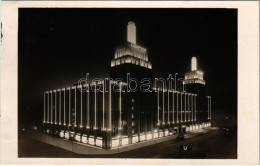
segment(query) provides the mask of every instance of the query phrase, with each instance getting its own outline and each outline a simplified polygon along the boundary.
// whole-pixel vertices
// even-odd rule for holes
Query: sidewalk
[[[156,139],[128,145],[119,147],[120,148],[106,149],[101,148],[94,146],[93,146],[86,144],[68,140],[66,139],[59,138],[44,134],[38,133],[33,133],[33,134],[29,136],[32,138],[46,143],[72,152],[80,154],[92,154],[90,155],[99,154],[114,154],[127,151],[151,145],[170,140],[175,139],[176,139],[177,135],[167,136],[168,137],[163,137]],[[195,131],[189,132],[185,134],[185,139],[189,139],[194,137],[196,136],[203,135],[207,133],[218,129],[219,128],[215,128],[211,127],[212,128],[200,129]]]

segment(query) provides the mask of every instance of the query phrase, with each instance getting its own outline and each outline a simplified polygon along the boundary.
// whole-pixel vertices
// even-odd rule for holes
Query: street
[[[61,157],[70,158],[94,158],[92,157],[99,158],[164,158],[168,159],[181,158],[186,158],[201,159],[205,158],[210,159],[233,159],[237,158],[237,154],[236,150],[237,146],[236,139],[236,132],[234,131],[228,134],[225,133],[221,130],[216,130],[210,132],[206,134],[199,134],[194,137],[190,138],[186,138],[183,140],[179,140],[175,139],[152,145],[129,151],[116,154],[108,155],[92,155],[78,154],[65,150],[56,147],[33,139],[25,134],[20,134],[18,139],[19,143],[18,154],[19,157],[44,157],[63,158]],[[191,150],[186,151],[182,149],[183,145],[191,147]]]

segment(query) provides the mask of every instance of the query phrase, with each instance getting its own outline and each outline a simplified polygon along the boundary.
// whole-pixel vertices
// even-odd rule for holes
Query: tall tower
[[[200,70],[197,69],[197,59],[196,57],[192,57],[191,60],[191,71],[189,71],[185,73],[185,77],[184,84],[188,85],[193,84],[197,84],[204,85],[206,84],[204,78],[203,80],[203,75],[204,73]]]
[[[134,22],[130,21],[129,23],[128,21],[127,30],[127,41],[131,43],[136,44],[136,27]]]
[[[191,71],[193,71],[197,70],[197,61],[196,57],[192,57],[191,62]]]
[[[116,47],[114,57],[115,58],[111,60],[110,77],[113,78],[120,78],[126,81],[127,75],[129,72],[131,76],[131,77],[135,77],[136,79],[140,80],[144,78],[151,78],[152,80],[152,65],[150,61],[148,59],[148,53],[147,49],[141,46],[136,44],[136,26],[134,22],[130,21],[129,21],[127,25],[127,41]]]
[[[184,82],[186,89],[187,92],[197,94],[196,102],[197,110],[196,109],[197,115],[197,119],[199,120],[206,121],[207,113],[207,105],[204,103],[207,103],[206,98],[206,85],[205,81],[203,77],[204,73],[202,72],[204,71],[198,70],[197,58],[196,57],[192,57],[191,60],[191,71],[186,72]]]
[[[132,134],[137,134],[140,139],[140,133],[151,130],[151,126],[148,122],[152,122],[151,115],[154,107],[153,106],[154,102],[153,102],[151,93],[142,91],[136,82],[141,84],[141,80],[146,79],[150,79],[152,84],[153,76],[152,69],[152,65],[148,58],[148,53],[147,49],[141,46],[136,43],[136,27],[134,22],[130,21],[127,25],[127,41],[125,41],[120,45],[116,47],[114,57],[111,61],[110,74],[110,78],[114,79],[121,79],[128,84],[128,89],[136,89],[136,91],[132,91],[127,93],[122,93],[122,98],[124,101],[122,112],[122,121],[126,122],[126,125],[123,125],[123,128],[126,128],[127,132],[122,134],[127,134],[130,142],[132,142]],[[112,103],[113,110],[117,110],[118,104]],[[148,88],[152,92],[152,85]],[[130,80],[128,76],[130,76],[132,81],[128,81]]]

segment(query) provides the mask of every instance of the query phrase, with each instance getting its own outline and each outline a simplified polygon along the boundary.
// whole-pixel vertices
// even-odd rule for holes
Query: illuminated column
[[[162,92],[163,96],[163,100],[162,104],[163,102],[163,107],[162,111],[163,115],[162,113],[163,123],[162,122],[163,126],[165,124],[164,113],[164,109],[165,111],[164,106],[165,102],[164,97],[164,86]]]
[[[184,99],[185,103],[184,101],[185,111],[185,123],[186,121],[186,93],[184,93]]]
[[[108,130],[111,131],[112,127],[111,121],[112,123],[111,114],[112,108],[111,93],[111,82],[109,79],[109,106],[108,121],[109,125],[108,126]]]
[[[207,119],[209,119],[209,96],[206,96],[207,100],[207,111],[208,115]]]
[[[182,117],[182,111],[183,113],[182,106],[182,94],[184,93],[180,92],[181,96],[181,104],[180,102],[181,106],[180,110],[181,114],[181,122],[183,122]]]
[[[94,95],[94,103],[95,101],[94,106],[94,130],[98,129],[97,128],[97,101],[96,88],[96,83],[94,83],[95,88]]]
[[[197,61],[196,57],[192,57],[191,62],[191,71],[193,71],[197,70]]]
[[[81,103],[80,101],[81,105],[81,109],[80,122],[80,128],[83,128],[83,103],[82,99],[83,95],[82,92],[83,88],[82,88],[80,90]],[[81,86],[82,87],[82,84]]]
[[[121,114],[122,108],[121,103],[122,105],[121,101],[122,102],[121,94],[122,88],[121,82],[120,81],[119,87],[120,91],[119,92],[119,116],[118,121],[119,125],[118,123],[119,137],[119,146],[122,145],[122,135],[121,134],[122,130],[120,129],[122,129],[121,124]]]
[[[50,108],[49,103],[49,92],[45,92],[47,93],[47,112],[48,110],[47,115],[47,123],[49,123],[49,113],[50,115],[49,110],[49,106]]]
[[[157,88],[157,123],[158,127],[160,123],[159,120],[159,108],[160,110],[159,101],[159,88]]]
[[[118,122],[119,130],[121,130],[121,114],[122,108],[121,104],[122,100],[121,102],[122,98],[121,97],[122,86],[120,81],[119,88],[120,88],[119,95],[119,118]]]
[[[64,92],[64,104],[63,102],[64,108],[64,120],[63,124],[65,127],[66,123],[66,88],[63,88]]]
[[[46,111],[45,104],[45,91],[44,93],[44,114],[43,123],[47,122],[46,121],[46,117],[45,112]]]
[[[71,126],[71,88],[69,86],[69,126]]]
[[[187,97],[188,101],[188,120],[190,123],[190,102],[189,104],[190,99],[190,95],[189,92]]]
[[[179,123],[179,117],[178,113],[179,115],[178,108],[178,96],[179,92],[176,92],[177,98],[177,108],[176,106],[177,114],[177,123]]]
[[[55,91],[55,126],[57,123],[57,91],[55,89],[54,93]]]
[[[210,97],[210,120],[211,118],[211,95]]]
[[[173,89],[172,93],[173,91],[172,95],[173,103],[173,119],[172,123],[175,123],[174,118],[174,110],[175,112],[174,107],[174,95],[175,91]]]
[[[89,91],[90,87],[90,85],[88,82],[87,87],[87,122],[86,129],[90,129],[90,123],[89,114],[90,116],[89,107],[89,103],[90,105],[89,99],[89,95],[90,91],[89,93],[90,89]]]
[[[169,89],[168,91],[168,118],[167,123],[170,124],[169,109]]]
[[[128,21],[127,32],[127,41],[132,43],[135,44],[136,44],[136,28],[135,23],[130,21],[129,23]]]
[[[61,90],[59,90],[59,125],[61,125]]]
[[[196,121],[196,114],[197,110],[196,105],[196,99],[197,95],[195,95],[194,98],[194,112],[195,116],[194,121]]]
[[[105,81],[105,80],[101,83],[103,83],[103,130],[105,130],[105,87],[104,89],[105,85],[104,87]]]
[[[53,98],[52,95],[53,97],[52,93],[53,94],[51,90],[51,124],[53,124]]]
[[[75,87],[74,97],[74,101],[75,105],[74,103],[75,116],[74,127],[78,126],[77,125],[77,113],[76,108],[77,104],[76,99],[76,89],[78,88]]]
[[[193,123],[193,94],[191,94],[191,120]]]

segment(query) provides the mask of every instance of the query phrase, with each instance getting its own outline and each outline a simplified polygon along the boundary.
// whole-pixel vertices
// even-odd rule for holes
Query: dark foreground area
[[[36,140],[29,137],[29,133],[23,133],[19,134],[18,143],[18,157],[34,157],[67,158],[93,158],[91,157],[100,158],[170,158],[168,159],[176,158],[211,159],[237,159],[237,151],[236,130],[230,130],[227,132],[222,129],[205,134],[200,134],[195,137],[182,140],[178,140],[176,139],[133,150],[116,154],[108,155],[90,155],[78,154],[65,150],[59,148]]]

